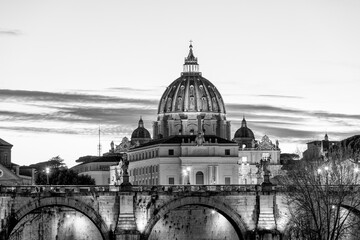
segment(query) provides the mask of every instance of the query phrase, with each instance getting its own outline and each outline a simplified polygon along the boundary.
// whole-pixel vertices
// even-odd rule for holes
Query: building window
[[[174,155],[174,149],[169,149],[168,151],[168,155]]]
[[[175,184],[174,181],[174,177],[169,177],[169,185],[174,185]]]
[[[230,149],[225,149],[225,155],[228,155],[226,156],[230,155]]]
[[[203,185],[204,183],[204,176],[203,172],[199,171],[196,173],[196,184],[200,184]]]
[[[225,185],[230,185],[231,183],[231,178],[229,177],[225,177]]]

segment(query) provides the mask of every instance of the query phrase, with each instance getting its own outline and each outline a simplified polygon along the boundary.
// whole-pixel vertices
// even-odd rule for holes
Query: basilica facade
[[[248,127],[244,116],[241,127],[237,131],[232,139],[231,132],[231,124],[226,117],[226,106],[220,93],[210,81],[203,77],[199,69],[198,61],[193,52],[193,45],[190,46],[188,55],[185,59],[181,75],[166,88],[159,102],[157,118],[153,123],[153,137],[152,139],[141,118],[137,128],[133,133],[127,149],[116,146],[115,151],[121,149],[126,153],[129,164],[128,169],[130,183],[134,185],[201,184],[211,185],[216,184],[260,184],[263,180],[262,172],[259,160],[267,161],[269,169],[273,176],[281,173],[279,142],[273,143],[265,134],[260,141],[256,140],[253,132]],[[121,184],[121,166],[111,166],[110,171],[110,185]]]

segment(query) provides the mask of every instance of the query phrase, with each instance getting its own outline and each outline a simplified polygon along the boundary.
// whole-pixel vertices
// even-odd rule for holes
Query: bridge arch
[[[246,238],[242,235],[245,234],[248,230],[246,225],[239,214],[233,209],[225,203],[211,197],[192,196],[188,196],[174,200],[162,206],[157,213],[153,216],[151,218],[148,222],[142,235],[143,239],[148,239],[150,235],[152,230],[158,221],[165,215],[169,213],[173,210],[184,206],[191,205],[195,205],[202,206],[214,209],[218,211],[222,215],[229,221],[235,230],[240,240],[244,240]]]
[[[98,213],[90,206],[79,200],[74,198],[64,197],[45,197],[28,202],[17,211],[11,216],[11,221],[9,221],[8,234],[8,238],[12,231],[17,224],[28,214],[37,209],[54,206],[62,206],[71,208],[83,214],[91,220],[97,228],[102,236],[103,240],[109,240],[109,230],[106,224],[99,213]]]

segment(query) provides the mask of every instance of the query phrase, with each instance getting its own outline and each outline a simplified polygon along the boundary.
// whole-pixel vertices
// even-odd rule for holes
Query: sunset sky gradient
[[[189,39],[193,39],[194,53],[198,60],[202,74],[218,88],[225,102],[228,118],[232,125],[232,135],[239,127],[244,114],[258,141],[265,133],[274,141],[278,138],[282,152],[293,152],[305,149],[305,142],[323,138],[326,131],[331,140],[340,140],[360,133],[360,110],[358,97],[360,89],[360,1],[265,1],[183,1],[53,0],[0,0],[0,137],[13,145],[12,161],[22,166],[46,160],[58,155],[65,159],[67,166],[74,166],[77,158],[86,155],[97,155],[98,127],[101,126],[101,141],[103,153],[108,151],[112,140],[118,145],[124,136],[130,137],[131,133],[136,127],[140,116],[144,119],[145,126],[152,134],[152,121],[156,120],[157,106],[161,96],[167,86],[180,75],[184,58],[188,52]]]

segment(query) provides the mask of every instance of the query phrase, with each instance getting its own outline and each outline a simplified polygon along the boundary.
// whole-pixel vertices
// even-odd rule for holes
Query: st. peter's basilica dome
[[[181,76],[171,83],[164,92],[160,100],[158,108],[158,118],[153,127],[153,133],[154,139],[176,135],[188,135],[197,134],[201,132],[207,135],[215,135],[230,140],[230,122],[226,120],[226,114],[225,105],[220,93],[214,85],[200,74],[197,59],[193,53],[193,47],[191,43],[188,56],[185,59]]]
[[[167,113],[190,112],[203,112],[226,113],[224,103],[219,92],[213,84],[208,80],[201,76],[201,74],[198,70],[197,58],[194,57],[192,49],[192,45],[190,45],[190,50],[187,58],[185,58],[184,71],[181,76],[170,84],[165,91],[160,100],[158,110],[158,114]]]

